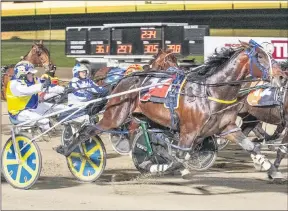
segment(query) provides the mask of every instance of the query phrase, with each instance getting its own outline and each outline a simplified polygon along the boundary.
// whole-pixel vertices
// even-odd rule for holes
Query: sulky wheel
[[[106,151],[103,143],[99,136],[95,136],[80,145],[66,158],[69,169],[72,174],[79,180],[83,182],[93,182],[99,178],[102,174],[105,168],[106,164]]]
[[[42,164],[42,162],[40,150],[36,142],[30,142],[31,139],[24,135],[19,134],[15,136],[16,147],[19,151],[27,143],[29,143],[19,154],[19,163],[16,159],[16,156],[12,140],[12,137],[5,143],[2,154],[2,172],[7,182],[11,185],[16,188],[23,189],[30,189],[37,180],[40,175]]]
[[[109,136],[108,136],[111,143],[112,147],[114,151],[121,155],[129,155],[129,154],[131,150],[130,142],[129,138],[127,134],[109,134]]]
[[[190,154],[190,158],[188,162],[189,166],[190,167],[198,171],[203,171],[209,169],[214,163],[216,161],[218,149],[217,151],[217,142],[214,137],[206,137],[201,143],[197,143],[193,150]]]
[[[148,171],[147,170],[140,167],[139,165],[140,165],[144,162],[148,161],[152,164],[154,165],[155,164],[161,165],[162,164],[168,164],[168,161],[158,154],[157,153],[153,153],[152,157],[148,155],[147,149],[145,141],[145,136],[142,131],[141,131],[137,133],[134,139],[132,146],[132,158],[134,165],[139,172],[142,173],[148,173]]]
[[[116,134],[110,133],[108,136],[111,144],[114,151],[121,155],[129,155],[131,151],[131,144],[132,140],[130,140],[130,135],[128,134]],[[130,123],[130,121],[128,121],[128,122],[121,127],[121,128],[123,131],[127,131]]]

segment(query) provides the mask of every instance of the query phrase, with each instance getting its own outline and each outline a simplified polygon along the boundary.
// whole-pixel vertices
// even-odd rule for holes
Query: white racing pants
[[[61,104],[53,106],[54,105],[50,103],[48,103],[42,102],[44,103],[39,103],[37,108],[35,109],[29,109],[21,111],[17,116],[17,120],[21,122],[30,121],[37,119],[45,115],[67,108],[67,106],[65,105],[61,105]],[[42,130],[43,131],[48,130],[50,127],[48,118],[44,118],[32,124],[37,124]],[[52,106],[54,107],[50,110],[49,110]]]
[[[82,116],[80,116],[72,120],[75,122],[82,123],[84,123],[84,121],[88,122],[89,120],[90,119],[88,114]],[[78,102],[77,105],[81,105],[85,103],[87,102],[85,102],[81,103],[83,102]],[[71,113],[76,111],[74,110],[75,111],[71,111]],[[75,116],[76,116],[78,112],[77,112]],[[81,112],[81,111],[82,110],[78,111]],[[72,104],[71,106],[73,106]]]

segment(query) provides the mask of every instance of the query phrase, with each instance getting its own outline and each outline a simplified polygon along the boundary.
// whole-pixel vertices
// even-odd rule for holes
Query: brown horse
[[[240,110],[238,115],[243,118],[243,123],[241,127],[243,133],[248,135],[251,130],[257,126],[261,128],[257,128],[259,135],[256,132],[256,135],[261,136],[261,140],[265,138],[266,141],[273,141],[275,139],[279,138],[284,129],[286,128],[286,130],[281,143],[282,145],[278,148],[277,152],[277,156],[274,162],[275,167],[278,168],[282,160],[288,152],[287,148],[288,146],[288,129],[287,131],[288,123],[288,95],[287,97],[288,82],[286,79],[283,89],[282,97],[282,101],[280,105],[274,105],[263,107],[255,107],[248,104],[246,96],[242,99],[243,105]],[[260,125],[259,121],[265,122],[270,124],[277,125],[275,132],[271,137],[264,131]],[[281,63],[281,68],[286,74],[288,69],[288,61]],[[256,165],[255,167],[260,167]]]
[[[241,86],[241,81],[250,73],[259,78],[266,76],[275,80],[279,81],[279,76],[284,77],[280,67],[270,67],[270,56],[259,46],[252,42],[251,44],[243,43],[239,49],[226,49],[210,57],[203,67],[194,72],[187,75],[185,84],[182,91],[183,93],[180,97],[179,107],[176,111],[180,121],[180,137],[176,158],[183,163],[185,163],[185,156],[189,154],[195,144],[203,141],[205,137],[211,136],[215,134],[220,134],[229,140],[236,142],[246,150],[261,160],[261,164],[267,171],[268,175],[275,179],[282,179],[281,173],[277,171],[275,167],[245,135],[241,131],[235,124],[237,116],[237,107],[236,98]],[[84,129],[79,137],[74,139],[70,145],[57,147],[56,151],[61,154],[68,156],[80,142],[85,140],[103,130],[107,130],[120,127],[130,114],[140,112],[154,122],[166,127],[170,127],[170,111],[160,104],[155,104],[151,102],[141,103],[139,99],[139,92],[128,94],[123,96],[112,98],[108,103],[102,119],[94,126],[89,126]],[[147,77],[136,75],[122,79],[111,94],[123,92],[127,90],[143,86],[143,81]],[[150,78],[152,73],[148,73]],[[258,67],[265,67],[263,69]]]
[[[47,48],[43,45],[43,41],[38,42],[40,43],[35,43],[33,44],[31,49],[26,55],[22,57],[20,61],[28,61],[34,65],[40,67],[44,67],[46,71],[50,70],[52,66],[53,65],[51,60],[50,59],[50,53]],[[6,71],[1,73],[2,81],[1,99],[6,100],[6,88],[8,83],[11,79],[11,78],[14,74],[14,66],[16,65],[10,65]]]

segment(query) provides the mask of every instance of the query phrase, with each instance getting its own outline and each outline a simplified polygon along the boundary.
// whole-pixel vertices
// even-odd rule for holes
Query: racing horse
[[[32,63],[33,65],[43,67],[46,71],[52,68],[52,62],[50,59],[50,53],[47,48],[43,45],[43,41],[42,40],[38,42],[40,43],[33,43],[31,50],[24,56],[23,57],[22,56],[20,61],[28,61]],[[1,96],[2,100],[6,100],[6,88],[8,83],[11,79],[14,74],[14,66],[16,65],[9,65],[1,74],[2,83]]]
[[[201,142],[207,137],[217,134],[237,143],[246,151],[256,156],[271,178],[276,181],[282,180],[283,176],[267,158],[261,154],[260,148],[256,147],[242,132],[235,124],[237,116],[237,95],[241,87],[242,80],[251,73],[258,78],[268,78],[279,81],[279,77],[284,75],[279,67],[271,67],[271,59],[261,46],[251,39],[249,43],[240,42],[242,46],[237,49],[225,49],[209,58],[202,67],[193,72],[186,75],[186,81],[182,89],[182,93],[180,97],[179,106],[175,111],[178,116],[180,121],[179,126],[180,136],[175,157],[184,166],[185,158],[193,148],[194,144]],[[162,105],[151,102],[142,103],[139,99],[139,92],[132,93],[113,98],[109,100],[102,119],[95,125],[87,126],[68,146],[59,146],[55,149],[58,153],[68,156],[80,142],[88,139],[92,136],[106,130],[120,127],[127,118],[129,114],[134,114],[139,112],[149,119],[156,123],[166,127],[170,127],[171,120],[170,111]],[[129,77],[123,78],[113,90],[112,94],[125,92],[127,90],[139,87],[148,84],[143,83],[146,77],[143,73],[139,74],[135,73]],[[157,74],[151,79],[158,81]],[[151,76],[153,72],[145,73]]]
[[[256,106],[250,105],[247,101],[247,96],[242,100],[244,104],[240,111],[238,115],[243,118],[243,123],[241,127],[244,133],[248,134],[249,132],[257,126],[260,127],[259,121],[272,124],[277,126],[276,130],[272,136],[269,136],[262,128],[258,129],[261,136],[267,141],[272,143],[275,139],[279,138],[284,129],[286,129],[280,146],[277,151],[277,155],[273,165],[278,169],[282,160],[288,152],[287,148],[288,146],[288,129],[287,131],[288,123],[288,95],[287,97],[288,82],[286,79],[285,82],[284,87],[275,89],[279,91],[280,98],[278,102],[277,100],[270,105],[262,106]],[[288,69],[288,61],[281,63],[281,68],[286,74]],[[256,168],[260,170],[261,168],[256,164]]]

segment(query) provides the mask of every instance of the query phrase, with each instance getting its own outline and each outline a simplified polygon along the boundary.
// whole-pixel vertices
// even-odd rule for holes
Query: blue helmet
[[[73,67],[72,71],[73,77],[79,77],[79,72],[84,71],[86,71],[88,77],[89,74],[89,70],[86,65],[78,63]]]
[[[21,61],[17,63],[14,68],[14,78],[19,79],[23,77],[26,77],[27,74],[30,73],[34,74],[38,72],[34,67],[35,66],[31,63],[27,61]]]

